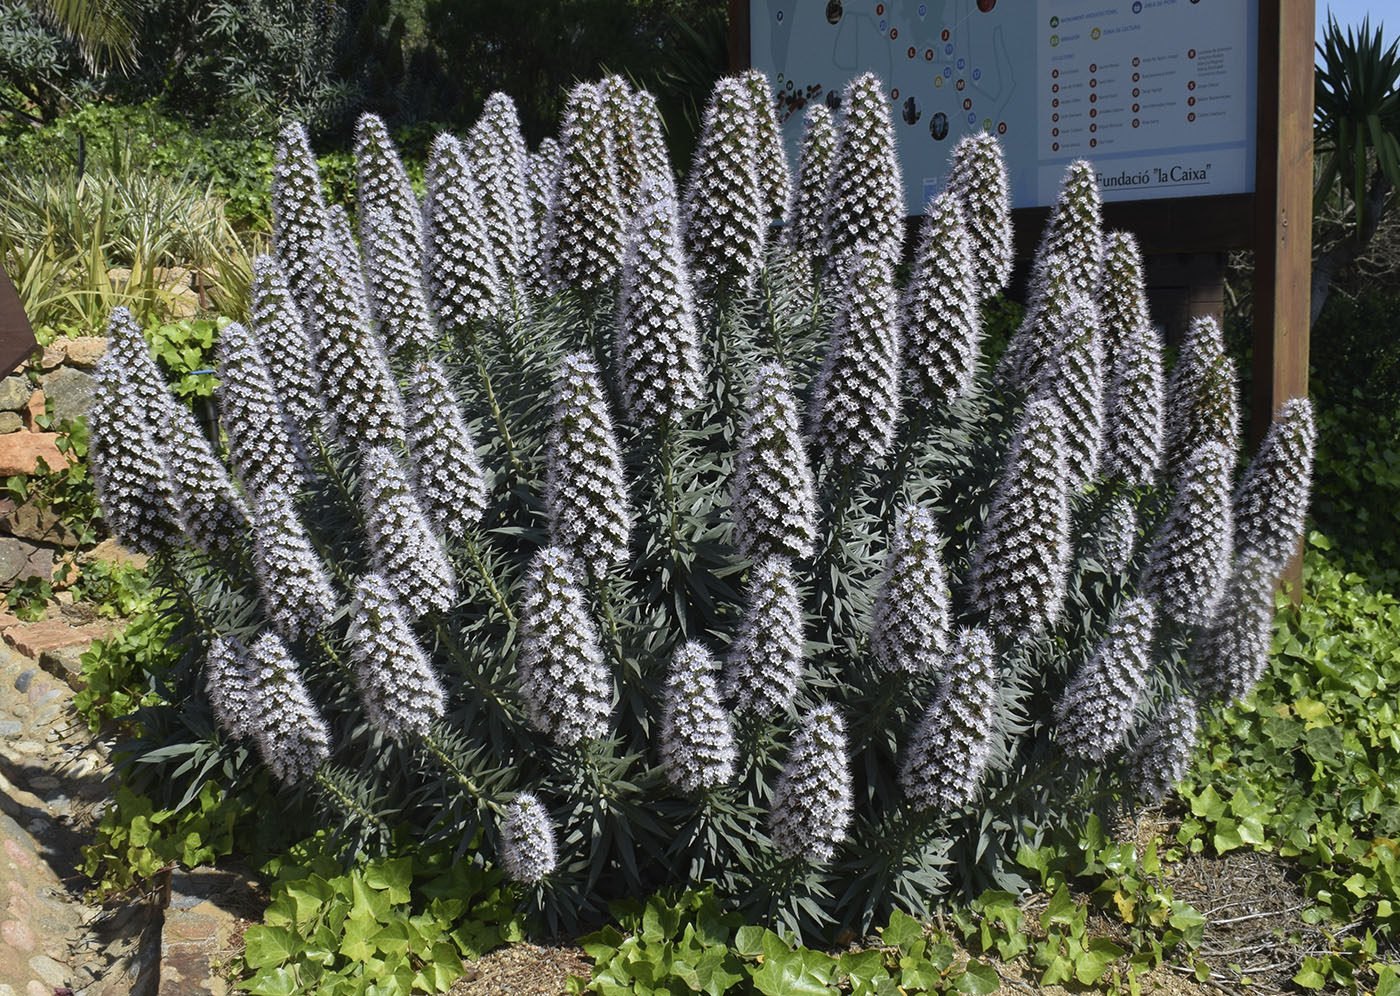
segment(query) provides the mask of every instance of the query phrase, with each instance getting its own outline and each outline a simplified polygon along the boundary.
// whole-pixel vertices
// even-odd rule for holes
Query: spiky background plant
[[[864,928],[896,906],[918,914],[943,893],[1017,881],[1011,856],[1027,836],[1093,806],[1166,788],[1188,758],[1200,709],[1247,693],[1266,651],[1270,589],[1303,523],[1313,435],[1305,400],[1293,404],[1237,486],[1237,388],[1216,327],[1199,324],[1165,387],[1160,338],[1148,322],[1135,244],[1101,231],[1092,169],[1075,163],[1037,259],[1033,306],[1004,361],[983,354],[981,307],[1005,282],[1011,242],[1001,150],[989,135],[959,146],[949,191],[934,200],[917,247],[906,246],[888,99],[874,76],[848,86],[839,120],[815,110],[793,171],[774,140],[772,94],[753,73],[718,85],[690,175],[676,184],[651,99],[615,79],[574,89],[558,142],[526,152],[508,99],[495,95],[471,136],[436,140],[420,205],[380,121],[358,128],[358,219],[326,204],[303,131],[285,131],[275,174],[275,253],[257,263],[252,322],[224,332],[218,423],[206,437],[169,394],[130,316],[115,313],[92,416],[95,472],[109,523],[129,545],[152,552],[188,652],[163,705],[142,716],[152,766],[184,785],[194,769],[240,779],[266,765],[298,813],[316,812],[363,852],[393,840],[449,841],[499,862],[551,930],[599,915],[608,899],[686,880],[709,882],[748,913],[818,938]]]

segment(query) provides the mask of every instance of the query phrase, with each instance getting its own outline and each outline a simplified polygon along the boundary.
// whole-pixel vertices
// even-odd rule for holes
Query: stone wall
[[[63,468],[69,460],[56,446],[60,434],[40,426],[38,417],[48,414],[54,426],[86,414],[93,394],[93,372],[107,345],[104,337],[57,338],[51,345],[38,349],[25,366],[0,380],[0,482],[14,475],[36,473],[41,458],[51,470]],[[0,498],[0,590],[11,588],[17,581],[29,578],[53,579],[55,564],[78,556],[79,537],[62,524],[53,512],[30,503],[19,504],[7,498]]]

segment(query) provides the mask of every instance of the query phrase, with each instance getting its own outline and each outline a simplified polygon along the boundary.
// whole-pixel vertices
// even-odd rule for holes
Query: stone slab
[[[12,627],[4,633],[4,641],[23,655],[39,660],[45,652],[65,647],[87,645],[96,639],[105,638],[111,630],[108,626],[100,624],[78,627],[73,627],[60,620],[49,620]]]
[[[55,446],[60,434],[51,432],[29,432],[0,435],[0,478],[18,474],[36,474],[39,459],[44,460],[51,471],[64,468],[70,460]]]
[[[24,408],[29,398],[32,389],[27,377],[21,376],[7,376],[0,380],[0,411],[9,412],[17,412]]]
[[[86,415],[91,404],[95,386],[94,377],[90,374],[72,367],[63,367],[41,377],[41,383],[47,399],[51,404],[54,419],[58,422],[75,419]]]
[[[82,691],[88,686],[84,678],[80,656],[87,651],[90,644],[85,643],[48,649],[41,653],[39,660],[40,665],[51,674],[63,680],[75,691]]]

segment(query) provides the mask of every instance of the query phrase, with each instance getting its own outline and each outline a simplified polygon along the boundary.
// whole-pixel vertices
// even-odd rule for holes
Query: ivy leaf
[[[258,924],[249,927],[244,936],[245,946],[244,959],[251,968],[257,969],[284,964],[297,952],[299,946],[288,928]]]
[[[958,992],[982,996],[999,991],[1000,982],[997,972],[992,966],[979,962],[970,960],[962,973],[953,979],[952,985]]]

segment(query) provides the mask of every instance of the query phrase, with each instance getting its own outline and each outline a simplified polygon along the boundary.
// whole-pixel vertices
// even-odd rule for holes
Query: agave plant
[[[439,138],[421,211],[381,124],[359,128],[360,250],[335,207],[321,204],[304,141],[283,142],[274,257],[260,263],[259,305],[223,346],[220,422],[229,446],[189,470],[168,413],[176,410],[127,315],[116,314],[93,417],[95,469],[109,523],[131,545],[156,552],[163,586],[186,614],[184,692],[142,719],[157,743],[195,739],[230,772],[266,766],[280,785],[366,849],[389,837],[454,842],[499,863],[551,929],[594,916],[609,898],[702,879],[747,912],[815,938],[864,928],[896,906],[917,914],[944,893],[1016,881],[1011,857],[1025,836],[1092,806],[1164,789],[1188,757],[1199,709],[1245,692],[1259,670],[1261,607],[1302,523],[1313,436],[1305,399],[1294,403],[1235,495],[1238,398],[1216,329],[1198,328],[1165,393],[1160,340],[1148,322],[1132,240],[1101,233],[1092,168],[1075,163],[1036,263],[1035,305],[1003,364],[982,353],[980,307],[1005,281],[1010,229],[1003,169],[994,138],[965,147],[955,189],[933,202],[906,287],[893,276],[905,237],[888,107],[877,79],[853,82],[840,121],[811,114],[795,187],[774,142],[764,87],[750,75],[720,83],[682,197],[656,137],[655,105],[613,82],[576,88],[558,146],[525,153],[500,96],[468,143]],[[299,363],[273,357],[291,328],[305,347]],[[785,212],[800,234],[771,236],[767,219]],[[824,217],[810,183],[830,176]]]

